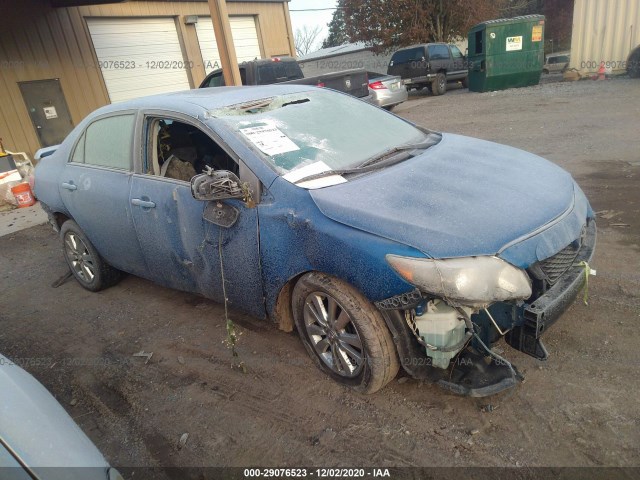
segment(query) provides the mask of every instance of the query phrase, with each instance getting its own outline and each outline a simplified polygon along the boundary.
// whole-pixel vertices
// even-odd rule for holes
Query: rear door
[[[430,73],[436,73],[442,70],[446,71],[448,75],[452,68],[451,56],[448,45],[444,44],[432,44],[427,46],[428,54],[428,60],[430,67]]]
[[[129,198],[132,174],[132,159],[137,116],[136,111],[126,111],[99,117],[88,126],[75,145],[71,158],[60,178],[60,193],[64,203],[72,217],[91,241],[102,257],[114,267],[133,274],[146,277],[148,272],[145,261],[132,220]]]

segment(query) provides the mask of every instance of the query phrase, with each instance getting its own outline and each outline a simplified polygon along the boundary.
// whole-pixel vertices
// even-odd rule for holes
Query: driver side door
[[[215,214],[217,204],[193,199],[190,183],[184,179],[169,178],[163,175],[158,159],[153,157],[158,150],[158,129],[153,126],[159,121],[180,123],[200,139],[205,137],[212,143],[210,148],[221,147],[211,136],[206,126],[197,123],[192,118],[173,113],[147,112],[144,119],[142,155],[138,159],[132,181],[130,201],[133,221],[149,270],[151,280],[168,287],[199,294],[219,302],[225,302],[225,289],[229,304],[260,317],[265,316],[261,276],[257,209],[247,207],[241,200],[223,200],[221,206],[237,210],[237,220],[231,225],[225,226],[218,221]],[[194,163],[201,166],[199,157]]]

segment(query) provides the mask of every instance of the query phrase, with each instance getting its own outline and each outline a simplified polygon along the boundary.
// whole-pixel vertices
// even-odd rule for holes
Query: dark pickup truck
[[[239,67],[242,85],[265,85],[278,83],[311,85],[329,88],[343,92],[365,100],[369,95],[367,71],[358,69],[329,73],[314,77],[304,77],[302,70],[295,59],[291,57],[274,57],[276,58],[254,60],[241,63]],[[212,72],[204,79],[199,88],[217,87],[225,85],[222,69],[217,69]]]
[[[418,89],[426,87],[435,95],[441,95],[446,92],[447,82],[460,81],[465,89],[468,85],[467,59],[455,45],[449,45],[445,43],[431,43],[412,46],[398,50],[393,55],[390,61],[387,72],[390,75],[400,76],[408,91],[413,88]]]

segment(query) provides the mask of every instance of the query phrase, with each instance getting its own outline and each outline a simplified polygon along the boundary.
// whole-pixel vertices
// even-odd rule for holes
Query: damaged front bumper
[[[404,370],[414,378],[427,380],[457,394],[476,397],[492,395],[516,385],[520,376],[510,363],[491,357],[489,362],[481,342],[488,345],[499,339],[506,330],[505,340],[510,346],[543,361],[548,355],[540,337],[552,324],[556,322],[576,298],[585,285],[585,272],[594,252],[596,241],[596,227],[594,219],[587,221],[576,256],[570,259],[567,269],[551,283],[538,282],[541,286],[532,299],[520,305],[500,302],[472,316],[472,321],[482,342],[473,341],[456,356],[447,370],[433,367],[431,358],[426,355],[425,348],[419,342],[406,320],[407,312],[413,311],[424,299],[423,293],[417,290],[376,302],[393,336]]]
[[[596,225],[594,220],[590,220],[587,224],[580,248],[570,268],[551,286],[542,294],[522,307],[519,318],[514,327],[505,336],[506,342],[514,348],[541,360],[546,360],[549,355],[540,340],[541,336],[551,325],[555,323],[574,301],[580,292],[584,288],[586,279],[585,270],[592,259],[596,243]]]

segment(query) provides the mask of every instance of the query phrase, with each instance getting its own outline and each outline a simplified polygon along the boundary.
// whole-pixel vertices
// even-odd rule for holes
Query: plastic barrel
[[[18,204],[18,208],[22,208],[31,206],[36,203],[30,187],[28,183],[21,183],[10,188]]]

